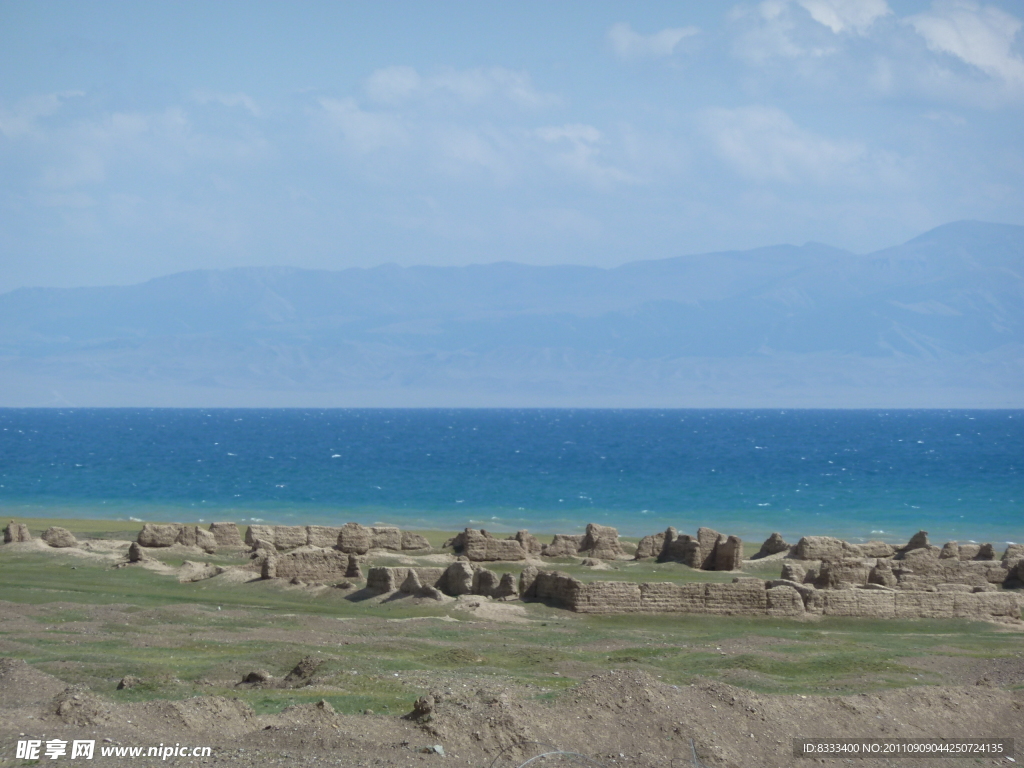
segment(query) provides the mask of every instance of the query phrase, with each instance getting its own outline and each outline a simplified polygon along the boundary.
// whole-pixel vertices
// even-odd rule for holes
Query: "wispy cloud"
[[[935,2],[929,11],[905,19],[924,40],[930,50],[950,55],[992,77],[1001,81],[1018,93],[1024,92],[1024,60],[1013,52],[1013,44],[1022,26],[1019,19],[997,8],[961,0],[949,2]]]
[[[85,95],[80,91],[64,91],[56,93],[34,95],[19,101],[10,108],[0,107],[0,134],[10,140],[23,138],[33,135],[37,130],[37,123],[40,118],[51,116],[58,112],[66,100]]]
[[[644,35],[637,32],[627,23],[621,22],[611,26],[606,35],[616,55],[622,59],[629,59],[649,57],[666,57],[672,55],[677,44],[684,39],[699,34],[699,29],[692,26],[664,29],[650,35]]]
[[[782,110],[771,107],[752,106],[735,109],[712,108],[704,111],[700,119],[702,127],[719,157],[741,175],[758,182],[825,183],[850,174],[850,170],[866,155],[865,146],[855,142],[831,140],[801,128]]]
[[[827,27],[837,34],[850,31],[863,35],[876,20],[893,13],[885,0],[798,0],[799,5],[803,7],[815,21]]]
[[[740,31],[733,40],[733,52],[739,58],[757,66],[774,59],[795,59],[807,57],[817,57],[838,51],[832,39],[826,44],[805,33],[803,28],[810,25],[809,20],[797,18],[788,0],[765,0],[753,8],[738,6],[730,12],[730,20],[739,26]]]
[[[549,157],[549,164],[559,169],[567,171],[584,179],[597,189],[607,190],[619,183],[635,183],[639,180],[630,173],[602,162],[600,145],[605,141],[601,131],[594,126],[583,124],[568,124],[560,126],[548,126],[537,129],[534,134],[544,142],[556,148],[555,153]]]
[[[216,103],[229,108],[240,108],[246,110],[254,117],[262,117],[262,111],[254,99],[243,93],[222,93],[200,90],[193,93],[193,99],[200,104]]]
[[[426,101],[449,98],[467,104],[478,104],[490,100],[504,101],[522,108],[538,108],[559,104],[557,96],[537,91],[527,73],[500,67],[465,69],[446,68],[426,76],[420,74],[415,68],[407,66],[392,66],[377,70],[368,77],[364,87],[369,98],[377,103],[395,106],[417,99]]]
[[[394,114],[362,110],[353,98],[340,99],[325,97],[318,100],[330,127],[340,132],[346,148],[358,154],[366,154],[386,148],[401,147],[408,145],[410,140],[407,132],[399,119]]]

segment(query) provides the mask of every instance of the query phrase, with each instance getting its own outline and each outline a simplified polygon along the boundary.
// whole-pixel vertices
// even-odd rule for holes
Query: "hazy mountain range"
[[[959,221],[936,228],[906,243],[862,256],[816,243],[638,261],[611,269],[571,266],[538,267],[507,262],[463,267],[398,267],[317,271],[289,268],[247,268],[179,273],[131,286],[67,289],[20,289],[0,296],[0,406],[301,406],[1024,407],[1024,227]]]

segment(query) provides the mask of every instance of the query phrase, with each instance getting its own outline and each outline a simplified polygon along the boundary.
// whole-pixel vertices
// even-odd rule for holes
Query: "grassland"
[[[992,626],[950,621],[881,621],[828,619],[808,624],[777,619],[692,616],[580,616],[539,604],[525,604],[516,624],[486,620],[448,605],[406,598],[382,602],[353,599],[341,590],[293,587],[274,582],[223,584],[218,579],[182,584],[170,576],[139,568],[112,568],[108,562],[63,551],[39,552],[0,549],[0,612],[0,655],[18,657],[69,682],[79,682],[115,699],[182,698],[202,693],[241,696],[259,711],[276,711],[290,704],[327,698],[339,711],[407,712],[415,698],[433,687],[514,681],[544,699],[593,674],[612,669],[642,669],[669,683],[683,685],[699,677],[712,677],[757,691],[813,695],[961,681],[922,661],[931,656],[948,658],[951,670],[977,660],[1020,657],[1021,634]],[[556,566],[582,577],[652,580],[721,579],[727,575],[692,571],[684,566],[618,562],[613,571],[594,571],[569,561]],[[324,660],[314,686],[294,689],[255,689],[235,686],[246,672],[261,668],[279,678],[307,654]],[[78,537],[126,538],[139,524],[62,520]],[[126,674],[143,678],[143,685],[117,692],[116,683]],[[448,535],[435,531],[432,543],[439,544]],[[181,557],[167,555],[168,565],[180,565]],[[231,563],[232,557],[218,556],[210,560]]]

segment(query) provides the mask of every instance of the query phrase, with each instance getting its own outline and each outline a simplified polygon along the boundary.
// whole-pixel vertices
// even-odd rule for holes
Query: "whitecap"
[[[129,520],[135,522],[143,522],[143,520],[139,518],[133,517],[129,517]]]
[[[330,457],[333,458],[339,458],[342,456],[339,454],[334,454]]]

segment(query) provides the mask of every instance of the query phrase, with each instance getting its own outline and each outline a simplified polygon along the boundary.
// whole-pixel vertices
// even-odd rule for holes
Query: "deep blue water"
[[[524,410],[386,410],[0,409],[0,511],[3,515],[299,523],[387,522],[413,528],[457,529],[469,525],[499,531],[578,532],[590,521],[617,526],[623,535],[642,535],[673,526],[692,533],[701,524],[756,540],[777,529],[790,539],[814,533],[902,541],[922,527],[936,540],[1024,541],[1024,411]]]

